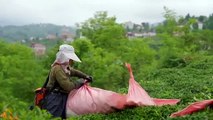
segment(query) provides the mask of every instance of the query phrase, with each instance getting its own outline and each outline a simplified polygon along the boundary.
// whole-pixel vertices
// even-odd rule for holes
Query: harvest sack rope
[[[111,91],[101,89],[89,86],[88,84],[83,85],[82,87],[76,90],[71,91],[68,97],[66,109],[67,115],[67,117],[75,115],[80,115],[92,113],[108,113],[112,112],[116,110],[120,110],[124,109],[128,107],[137,106],[155,106],[170,105],[174,105],[176,104],[181,100],[177,99],[163,99],[151,98],[148,94],[134,79],[134,78],[130,64],[125,64],[128,69],[130,74],[128,94],[121,94]]]

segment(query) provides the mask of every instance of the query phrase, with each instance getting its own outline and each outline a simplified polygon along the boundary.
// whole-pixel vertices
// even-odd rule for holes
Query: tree
[[[91,18],[82,23],[80,27],[81,27],[81,31],[83,36],[87,37],[89,39],[97,46],[103,47],[104,48],[116,46],[118,43],[119,45],[119,40],[125,38],[125,31],[124,27],[120,24],[116,23],[116,18],[114,17],[108,17],[107,12],[103,11],[99,11],[101,12],[96,12],[96,15],[95,13],[94,18]]]
[[[148,32],[150,28],[150,26],[148,22],[143,22],[142,24],[144,31]]]
[[[206,23],[206,28],[210,30],[213,30],[213,14],[211,14],[208,19]]]
[[[33,91],[40,86],[38,86],[39,83],[43,83],[45,79],[43,75],[44,71],[42,67],[39,63],[34,57],[32,49],[23,45],[15,43],[15,44],[0,42],[1,47],[0,50],[1,51],[0,56],[0,83],[2,87],[0,87],[0,91],[4,91],[4,93],[2,94],[9,95],[12,97],[20,99],[26,102],[34,100],[33,99]],[[8,98],[1,98],[1,93],[0,96],[0,101],[4,101]]]
[[[204,22],[207,20],[207,17],[202,15],[198,17],[198,21],[203,23]]]
[[[163,24],[163,25],[158,26],[157,28],[157,32],[160,33],[166,33],[172,35],[173,35],[174,32],[176,28],[177,24],[176,19],[177,19],[176,14],[175,12],[171,10],[166,7],[164,7],[164,12],[165,10],[164,15],[165,20]]]
[[[191,17],[189,13],[185,16],[185,20],[188,21]]]
[[[79,69],[79,70],[83,71],[88,74],[93,76],[95,82],[92,84],[100,88],[115,90],[119,87],[124,87],[125,83],[123,82],[124,80],[124,78],[122,77],[125,71],[125,69],[123,65],[123,63],[120,59],[120,55],[119,57],[114,50],[114,52],[109,52],[105,49],[100,47],[95,46],[91,41],[92,40],[84,39],[78,39],[73,42],[72,43],[76,50],[76,54],[78,54],[78,55],[83,62],[80,64],[75,64],[75,66],[74,67]]]

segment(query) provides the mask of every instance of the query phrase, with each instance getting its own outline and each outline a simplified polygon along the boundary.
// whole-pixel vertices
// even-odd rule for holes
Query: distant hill
[[[28,24],[30,25],[18,26],[10,25],[8,26],[0,27],[0,37],[9,42],[15,42],[23,40],[27,40],[26,41],[33,38],[39,39],[42,38],[44,39],[45,38],[49,35],[53,35],[57,36],[63,33],[64,32],[68,32],[75,36],[75,30],[77,30],[73,27],[65,26],[56,25],[52,24]]]

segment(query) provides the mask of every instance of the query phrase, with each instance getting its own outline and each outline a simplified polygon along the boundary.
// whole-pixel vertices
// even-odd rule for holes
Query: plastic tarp
[[[176,104],[181,100],[177,99],[163,99],[151,98],[148,94],[134,79],[134,78],[130,64],[125,64],[128,69],[130,74],[129,85],[128,94],[122,94],[107,90],[100,89],[95,87],[92,87],[87,84],[84,85],[80,88],[76,90],[71,91],[68,97],[66,109],[67,115],[67,117],[76,115],[80,115],[92,113],[109,113],[117,110],[121,110],[127,108],[127,107],[144,106],[153,106],[172,105]]]
[[[208,106],[213,106],[213,99],[209,99],[211,100],[205,100],[196,102],[191,104],[185,108],[177,112],[173,113],[172,113],[170,117],[175,118],[173,117],[178,117],[187,115],[191,114],[195,112],[197,112],[204,109]]]

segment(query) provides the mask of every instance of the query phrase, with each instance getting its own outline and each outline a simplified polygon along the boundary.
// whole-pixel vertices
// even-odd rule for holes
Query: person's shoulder
[[[62,70],[61,66],[59,65],[54,65],[52,68],[53,71],[57,71]]]

